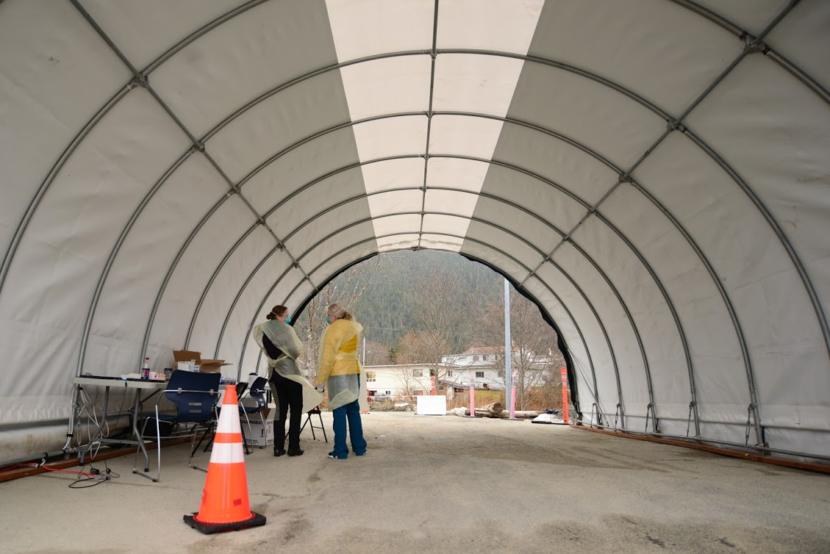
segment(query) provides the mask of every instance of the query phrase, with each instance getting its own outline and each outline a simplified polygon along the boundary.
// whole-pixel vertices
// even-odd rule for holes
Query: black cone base
[[[266,521],[266,517],[251,511],[252,517],[238,522],[226,523],[207,523],[201,522],[195,519],[196,513],[189,515],[184,515],[183,519],[186,524],[204,534],[211,534],[232,531],[236,531],[259,526],[265,525]]]

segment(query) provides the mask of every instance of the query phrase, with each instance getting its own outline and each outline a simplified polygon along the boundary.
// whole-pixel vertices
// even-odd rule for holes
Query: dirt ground
[[[164,449],[161,483],[153,483],[131,473],[132,456],[109,461],[121,478],[86,490],[68,489],[70,477],[53,473],[0,484],[0,552],[100,553],[121,552],[434,552],[830,552],[830,477],[718,456],[692,450],[611,437],[568,428],[511,421],[417,416],[407,413],[374,413],[363,417],[370,450],[365,457],[336,462],[325,458],[329,446],[304,434],[305,456],[274,458],[268,450],[258,450],[246,458],[252,508],[268,516],[266,527],[205,537],[183,524],[182,515],[198,510],[205,474],[186,467],[186,446]],[[206,466],[207,453],[198,460]]]

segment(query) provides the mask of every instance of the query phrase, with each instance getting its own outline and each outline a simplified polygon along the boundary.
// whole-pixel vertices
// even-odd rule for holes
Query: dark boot
[[[284,428],[282,428],[283,434],[283,441],[277,441],[278,431],[279,427],[277,426],[283,423],[280,421],[274,421],[273,425],[274,427],[274,456],[278,457],[286,454],[284,447]]]

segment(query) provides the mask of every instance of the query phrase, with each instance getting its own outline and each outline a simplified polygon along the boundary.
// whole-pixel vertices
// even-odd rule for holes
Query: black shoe
[[[277,457],[282,456],[286,454],[286,451],[283,449],[275,449],[274,452],[274,456]]]
[[[294,450],[289,449],[287,453],[288,456],[299,456],[303,455],[304,451],[302,449],[298,449]]]

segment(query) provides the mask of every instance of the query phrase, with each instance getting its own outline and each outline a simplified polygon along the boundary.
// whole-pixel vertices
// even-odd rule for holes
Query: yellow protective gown
[[[358,347],[363,326],[353,320],[339,319],[328,326],[325,331],[321,342],[319,367],[316,381],[320,384],[326,384],[329,396],[329,405],[332,410],[358,400],[359,396],[359,377],[361,369],[358,359]]]

